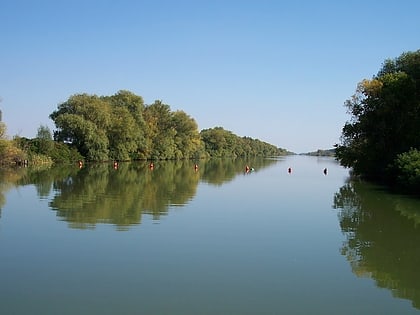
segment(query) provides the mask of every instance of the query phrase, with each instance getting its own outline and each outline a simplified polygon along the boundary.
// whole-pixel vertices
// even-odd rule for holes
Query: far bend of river
[[[14,173],[1,171],[0,177],[0,314],[172,314],[289,314],[420,314],[420,201],[387,193],[375,186],[349,180],[348,172],[332,159],[303,156],[292,156],[277,159],[229,160],[199,161],[199,169],[195,172],[192,161],[156,161],[153,171],[146,162],[122,163],[115,169],[109,164],[87,165],[81,169],[75,166],[39,172],[21,168]],[[246,163],[255,169],[249,173],[244,172]]]

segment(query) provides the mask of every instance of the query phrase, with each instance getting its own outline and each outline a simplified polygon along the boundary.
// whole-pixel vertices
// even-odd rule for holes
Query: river
[[[121,163],[115,168],[110,164],[88,164],[79,169],[76,165],[43,171],[24,169],[0,173],[0,314],[302,314],[419,314],[420,307],[420,200],[388,193],[379,187],[349,178],[349,172],[330,158],[297,156],[268,159],[218,159],[198,162],[198,169],[194,168],[194,161],[157,161],[152,170],[146,162]],[[250,165],[251,171],[245,173],[245,165]]]

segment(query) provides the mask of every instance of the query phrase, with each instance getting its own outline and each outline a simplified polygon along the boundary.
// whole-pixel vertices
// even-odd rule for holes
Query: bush
[[[50,156],[54,163],[63,164],[68,164],[76,162],[83,159],[82,155],[78,152],[76,148],[70,146],[70,145],[58,142],[54,142],[54,146],[52,150],[50,152]]]
[[[48,156],[41,154],[35,153],[31,153],[29,156],[30,165],[33,166],[37,166],[50,167],[54,164],[53,163],[52,159]]]
[[[14,145],[14,143],[8,140],[0,139],[0,164],[3,166],[11,166],[21,162],[26,159],[26,155],[24,151]]]
[[[394,169],[396,176],[396,181],[398,186],[408,192],[418,194],[420,195],[420,151],[416,149],[411,149],[410,151],[400,154],[395,158]]]

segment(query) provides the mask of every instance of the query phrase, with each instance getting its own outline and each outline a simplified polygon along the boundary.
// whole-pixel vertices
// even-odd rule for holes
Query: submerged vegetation
[[[120,91],[111,96],[102,96],[83,94],[72,95],[55,110],[50,116],[57,129],[52,133],[48,127],[40,125],[36,138],[30,139],[17,136],[10,140],[5,137],[6,127],[3,122],[0,130],[0,158],[3,165],[20,164],[50,165],[54,163],[72,163],[79,160],[90,161],[124,161],[154,159],[198,159],[212,157],[277,156],[287,154],[286,150],[256,139],[238,136],[229,131],[219,127],[199,131],[196,121],[183,111],[172,111],[169,105],[165,104],[158,100],[149,105],[144,104],[143,98],[128,91]]]

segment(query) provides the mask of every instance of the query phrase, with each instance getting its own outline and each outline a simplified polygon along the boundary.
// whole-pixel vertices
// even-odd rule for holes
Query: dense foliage
[[[393,166],[393,170],[395,171],[396,175],[396,181],[398,186],[404,188],[406,191],[414,193],[419,193],[420,187],[420,150],[415,149],[411,149],[410,151],[402,153],[398,155]]]
[[[337,157],[341,164],[348,167],[352,167],[355,173],[369,179],[384,181],[390,184],[408,184],[413,185],[410,190],[420,192],[417,167],[418,153],[407,153],[413,149],[420,149],[420,50],[413,52],[407,52],[392,60],[386,60],[377,75],[370,80],[364,80],[359,83],[355,95],[344,103],[352,117],[350,121],[345,124],[342,131],[341,144],[337,145],[336,152]]]
[[[197,122],[183,111],[171,111],[170,106],[157,101],[150,105],[145,105],[142,98],[128,91],[120,91],[113,96],[101,96],[82,94],[72,96],[65,102],[59,105],[57,110],[50,115],[57,128],[54,134],[54,139],[59,142],[71,144],[86,160],[95,161],[118,160],[155,159],[184,159],[199,158],[211,156],[218,157],[256,155],[269,156],[284,154],[286,151],[264,142],[249,138],[241,138],[220,127],[199,132]]]
[[[94,161],[115,160],[127,160],[151,158],[156,159],[185,158],[191,158],[199,154],[202,149],[197,125],[195,121],[182,111],[172,112],[169,106],[157,100],[152,105],[145,105],[142,98],[128,91],[120,91],[116,94],[111,96],[101,96],[82,94],[72,96],[65,102],[59,105],[57,110],[53,112],[50,116],[58,129],[54,134],[54,139],[60,142],[70,143],[88,160]]]
[[[83,94],[71,95],[68,100],[58,105],[57,109],[50,116],[57,128],[53,134],[47,126],[40,125],[36,137],[32,139],[16,136],[11,141],[6,138],[6,125],[0,121],[0,161],[2,165],[51,165],[55,163],[72,163],[83,160],[92,161],[108,161],[112,160],[123,161],[146,159],[197,159],[211,157],[228,157],[273,156],[286,155],[287,151],[265,142],[247,137],[240,137],[220,127],[198,131],[198,126],[194,119],[182,111],[171,111],[170,106],[157,101],[149,105],[145,105],[142,97],[127,91],[120,91],[111,96],[102,96]]]
[[[12,143],[14,142],[9,141],[6,136],[6,131],[7,129],[5,123],[1,122],[0,123],[0,162],[2,166],[7,166],[11,164],[15,164],[21,161],[25,158],[25,153],[19,148]]]
[[[313,156],[323,156],[334,157],[335,155],[335,149],[329,149],[327,150],[319,149],[316,151],[306,153],[306,155]]]
[[[29,164],[34,165],[45,164],[43,165],[61,164],[65,164],[72,163],[76,161],[83,160],[83,158],[79,152],[74,148],[66,144],[58,142],[51,140],[48,141],[48,147],[43,146],[42,142],[37,138],[31,139],[20,137],[15,137],[13,141],[16,147],[21,148],[24,153],[24,157],[28,162]]]
[[[204,143],[206,153],[213,157],[227,157],[250,156],[275,156],[284,155],[288,153],[287,151],[265,142],[247,137],[240,137],[234,134],[230,131],[226,130],[221,127],[217,127],[209,129],[205,129],[201,131],[201,138]]]

